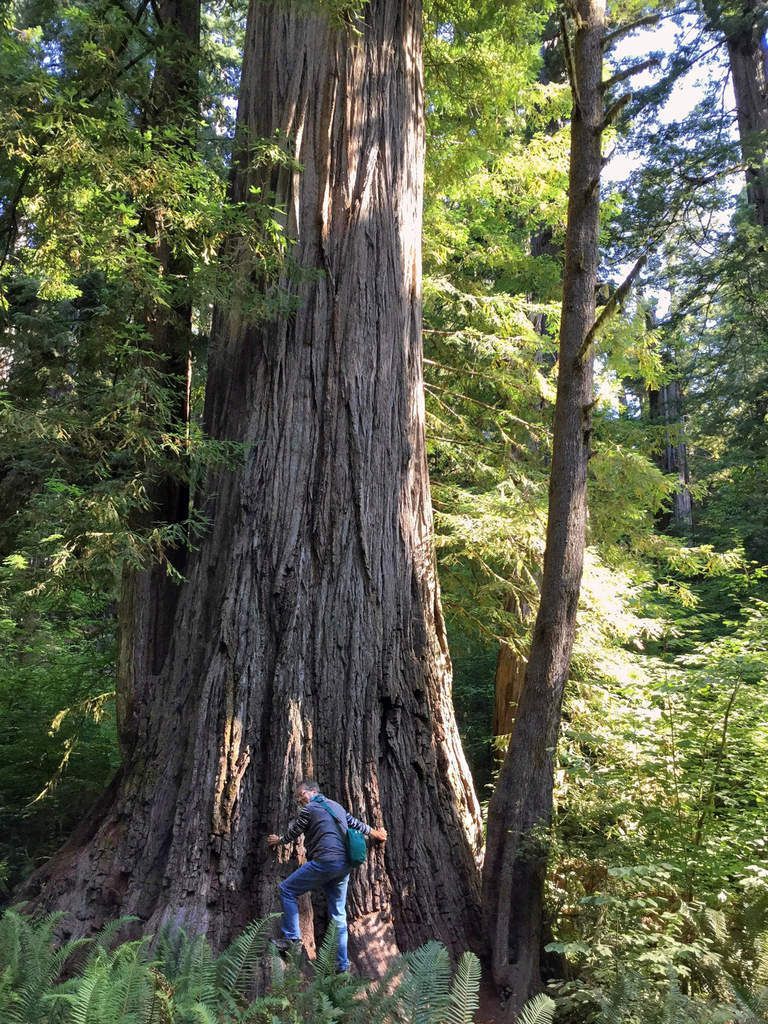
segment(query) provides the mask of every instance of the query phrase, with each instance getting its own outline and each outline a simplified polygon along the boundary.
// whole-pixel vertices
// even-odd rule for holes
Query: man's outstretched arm
[[[310,821],[309,809],[305,806],[299,813],[296,818],[289,823],[288,827],[283,835],[271,834],[267,836],[267,842],[271,846],[293,842],[305,831]]]
[[[387,837],[387,831],[383,828],[374,828],[367,824],[357,819],[348,812],[346,812],[347,827],[358,831],[379,841],[385,841]]]

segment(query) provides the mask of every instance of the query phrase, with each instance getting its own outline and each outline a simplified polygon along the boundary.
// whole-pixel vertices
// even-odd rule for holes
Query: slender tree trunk
[[[149,929],[171,919],[203,931],[220,944],[247,921],[277,908],[276,883],[290,868],[269,850],[263,837],[287,823],[296,779],[311,773],[334,798],[374,824],[385,823],[390,837],[354,876],[349,901],[352,955],[358,964],[376,968],[392,952],[437,937],[457,951],[478,940],[480,819],[450,702],[450,664],[434,566],[422,388],[420,239],[424,142],[420,4],[414,0],[368,0],[358,32],[334,25],[303,3],[252,1],[248,24],[239,113],[241,153],[257,137],[279,138],[301,166],[274,172],[275,202],[284,208],[296,271],[283,282],[295,298],[295,311],[263,326],[250,325],[235,307],[215,313],[205,418],[212,437],[244,442],[248,451],[241,469],[212,471],[206,487],[211,529],[193,558],[179,600],[168,656],[139,724],[139,736],[102,816],[32,880],[39,904],[71,911],[81,932],[118,913],[136,913]],[[234,181],[235,198],[251,197],[265,176],[242,160]]]
[[[185,572],[187,551],[183,543],[167,547],[163,557],[141,571],[127,566],[122,574],[118,622],[117,717],[122,756],[128,757],[139,733],[139,721],[146,712],[148,696],[163,667],[170,643],[176,606],[180,594],[179,577]],[[146,117],[149,127],[175,130],[180,159],[186,151],[194,153],[198,131],[200,34],[200,0],[157,0],[160,42]],[[145,226],[161,274],[171,287],[168,305],[149,305],[145,315],[147,334],[144,357],[149,370],[163,375],[169,394],[172,417],[179,426],[189,422],[192,336],[192,311],[187,282],[191,267],[190,258],[173,250],[156,209],[145,211]],[[155,473],[145,481],[150,506],[139,526],[184,524],[189,513],[189,490],[181,475],[174,477]]]
[[[499,646],[495,676],[495,696],[492,731],[497,758],[503,758],[511,735],[525,676],[527,657],[506,640],[502,640]],[[542,46],[542,63],[538,78],[541,85],[550,85],[555,79],[562,80],[563,71],[556,58],[557,39],[560,29],[556,17],[552,17],[547,27]],[[530,242],[531,257],[537,258],[545,256],[557,260],[562,260],[562,247],[554,242],[552,228],[542,226],[532,234]],[[546,373],[552,370],[556,357],[548,350],[542,348],[535,356],[536,361]],[[547,331],[546,315],[539,313],[532,318],[535,331],[543,337]],[[527,622],[531,614],[531,607],[525,602],[520,610],[522,622]],[[552,119],[546,130],[553,134],[562,127],[563,121]],[[531,294],[529,298],[531,302],[551,297]],[[514,611],[515,603],[510,599],[505,608],[507,612]],[[539,404],[542,409],[547,404],[542,397]]]
[[[497,739],[504,739],[508,742],[513,729],[516,711],[522,689],[526,665],[525,659],[506,641],[502,641],[499,646],[495,676],[495,697],[493,723],[493,736]]]
[[[483,916],[494,981],[506,998],[504,1019],[513,1022],[526,999],[540,987],[543,894],[552,806],[554,755],[558,737],[563,692],[570,665],[583,564],[586,520],[586,482],[591,428],[592,356],[582,350],[594,322],[598,253],[599,188],[603,115],[601,84],[604,0],[578,0],[573,49],[574,110],[572,114],[569,198],[563,302],[546,543],[540,601],[523,688],[509,748],[489,807],[487,844],[483,878]]]

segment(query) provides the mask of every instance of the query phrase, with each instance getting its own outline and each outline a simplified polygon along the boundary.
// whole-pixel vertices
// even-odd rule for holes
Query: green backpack
[[[355,829],[347,828],[345,832],[341,823],[324,799],[316,797],[316,802],[320,803],[328,812],[336,825],[345,844],[348,859],[353,866],[358,866],[365,862],[367,855],[367,845],[365,836]]]

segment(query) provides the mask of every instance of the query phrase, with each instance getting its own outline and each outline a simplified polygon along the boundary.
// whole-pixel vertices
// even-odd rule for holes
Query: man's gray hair
[[[319,786],[315,779],[308,778],[304,778],[298,783],[297,789],[302,789],[308,792],[320,792]]]

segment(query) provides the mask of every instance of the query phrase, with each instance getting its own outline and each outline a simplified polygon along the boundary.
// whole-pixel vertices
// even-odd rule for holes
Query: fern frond
[[[2,919],[4,935],[3,943],[4,955],[8,957],[4,972],[12,995],[8,1006],[4,1007],[5,1024],[45,1024],[47,1011],[43,1001],[50,991],[66,963],[75,951],[88,944],[87,939],[75,939],[55,947],[54,931],[63,914],[57,913],[33,920],[14,910],[7,910]]]
[[[322,944],[317,953],[314,965],[314,974],[316,978],[328,977],[336,973],[336,958],[337,940],[338,932],[335,924],[330,922]]]
[[[756,951],[755,974],[755,980],[758,985],[768,985],[768,932],[764,932],[757,936],[755,945]]]
[[[450,992],[450,1001],[445,1018],[446,1024],[472,1024],[475,1014],[479,1007],[479,990],[481,971],[480,960],[471,952],[465,952],[460,959]]]
[[[401,987],[401,991],[408,1021],[412,1024],[441,1024],[450,1003],[450,963],[447,950],[442,944],[433,941],[406,955],[409,975]]]
[[[721,911],[707,906],[704,911],[704,917],[707,924],[707,929],[712,937],[721,945],[727,945],[729,940],[728,932],[725,914]]]
[[[218,1024],[217,1014],[214,1009],[200,1002],[196,1002],[184,1008],[183,1016],[174,1014],[174,1018],[185,1024]]]
[[[216,966],[210,946],[204,935],[198,935],[188,941],[176,982],[176,989],[192,1004],[199,1003],[215,1011],[219,997],[216,981]]]
[[[544,993],[541,993],[527,1002],[522,1009],[518,1019],[518,1024],[552,1024],[554,1016],[556,1005],[554,1001]]]
[[[609,993],[601,999],[601,1019],[609,1022],[622,1019],[626,1014],[626,1009],[635,1002],[640,990],[639,982],[637,976],[626,971],[620,965],[616,964],[616,974]]]
[[[155,956],[160,969],[165,977],[172,981],[176,979],[181,974],[189,952],[190,941],[183,929],[174,924],[166,923],[158,932],[155,938],[154,945]]]
[[[93,936],[91,940],[95,947],[107,950],[111,947],[116,936],[120,929],[129,924],[137,921],[140,919],[133,915],[125,915],[107,923]]]
[[[349,1024],[394,1024],[402,1020],[401,997],[397,983],[407,969],[405,958],[395,957],[384,974],[378,981],[365,983],[365,987],[357,995],[354,1003],[349,1012]]]
[[[732,997],[736,1005],[747,1018],[743,1024],[764,1024],[768,1019],[768,998],[763,994],[753,992],[731,978],[730,987]]]
[[[100,990],[109,969],[108,962],[103,950],[99,950],[94,958],[88,963],[82,975],[77,979],[76,984],[72,993],[54,994],[50,996],[50,1000],[59,1000],[69,1004],[69,1012],[66,1017],[68,1024],[90,1024],[94,1020],[98,1020],[96,1009],[100,996]]]
[[[259,997],[249,1003],[246,1009],[242,1011],[237,1019],[239,1024],[248,1024],[248,1022],[259,1022],[259,1024],[266,1020],[271,1022],[284,1020],[282,1013],[291,1006],[290,1000],[285,996],[277,996],[268,994]]]
[[[140,941],[124,951],[124,947],[119,947],[120,956],[113,961],[113,973],[109,981],[109,994],[108,1005],[115,1020],[135,1020],[144,1024],[151,1016],[155,1000],[156,978],[146,954],[146,941]]]
[[[268,940],[268,927],[278,915],[274,914],[252,923],[238,936],[216,960],[217,983],[219,988],[232,994],[237,993],[242,995],[252,987],[257,978],[259,963],[264,954]]]

